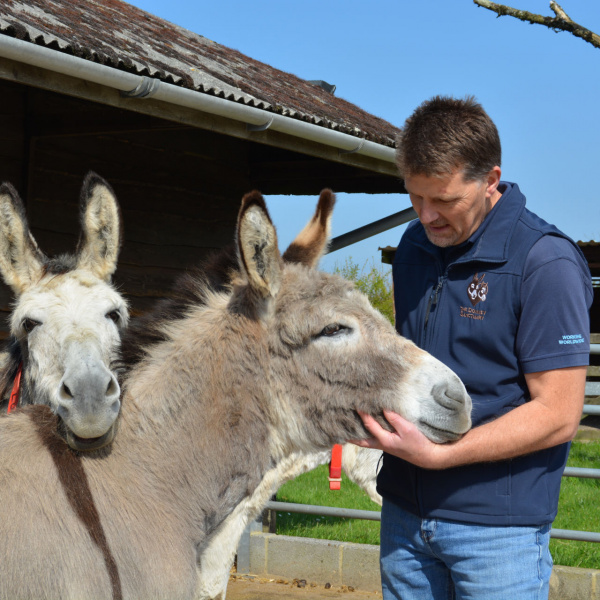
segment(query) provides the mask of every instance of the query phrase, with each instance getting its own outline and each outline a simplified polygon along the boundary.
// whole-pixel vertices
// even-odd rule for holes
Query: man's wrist
[[[421,467],[430,470],[442,470],[454,466],[454,449],[456,442],[450,442],[442,444],[434,444],[432,443],[422,462]]]

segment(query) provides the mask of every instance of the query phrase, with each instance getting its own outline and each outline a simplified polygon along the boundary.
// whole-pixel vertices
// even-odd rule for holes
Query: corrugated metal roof
[[[159,78],[163,81],[292,118],[305,121],[394,148],[398,129],[389,123],[340,98],[335,97],[316,85],[252,59],[238,52],[118,0],[2,0],[0,11],[0,33],[136,74]]]

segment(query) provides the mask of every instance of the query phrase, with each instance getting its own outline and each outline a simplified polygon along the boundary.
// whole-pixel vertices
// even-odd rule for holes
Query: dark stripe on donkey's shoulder
[[[55,465],[60,483],[71,507],[102,554],[111,584],[113,600],[123,600],[122,588],[118,568],[107,541],[82,462],[81,457],[69,447],[58,433],[58,419],[48,407],[41,405],[27,406],[22,410],[27,412],[43,444],[50,454]]]

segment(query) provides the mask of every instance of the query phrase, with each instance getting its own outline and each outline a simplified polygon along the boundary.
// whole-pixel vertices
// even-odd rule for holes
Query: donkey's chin
[[[431,441],[438,444],[456,441],[464,436],[469,427],[466,428],[465,431],[460,432],[438,427],[422,419],[416,422],[416,425],[421,432]],[[373,416],[373,417],[381,427],[390,432],[394,432],[395,431],[392,425],[386,420],[384,415],[382,413]]]
[[[115,431],[116,427],[114,423],[106,433],[99,437],[85,438],[76,435],[69,429],[65,427],[65,439],[69,447],[75,450],[86,452],[97,450],[105,447],[112,443],[115,436]]]
[[[436,427],[427,422],[420,420],[417,425],[420,431],[431,441],[439,444],[457,441],[462,438],[465,432],[462,433]]]

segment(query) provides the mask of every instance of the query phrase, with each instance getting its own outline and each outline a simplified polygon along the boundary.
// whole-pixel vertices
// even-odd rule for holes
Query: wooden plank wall
[[[236,217],[242,195],[250,189],[244,145],[231,138],[112,109],[2,82],[0,90],[3,99],[0,110],[0,180],[12,182],[25,200],[32,231],[42,250],[50,255],[74,250],[79,233],[78,214],[79,193],[85,174],[91,169],[106,179],[114,189],[122,208],[125,236],[115,281],[126,294],[136,314],[145,311],[167,293],[178,274],[197,263],[203,257],[233,240]],[[7,331],[1,313],[8,314],[11,292],[3,284],[0,288],[0,336],[4,337]]]

